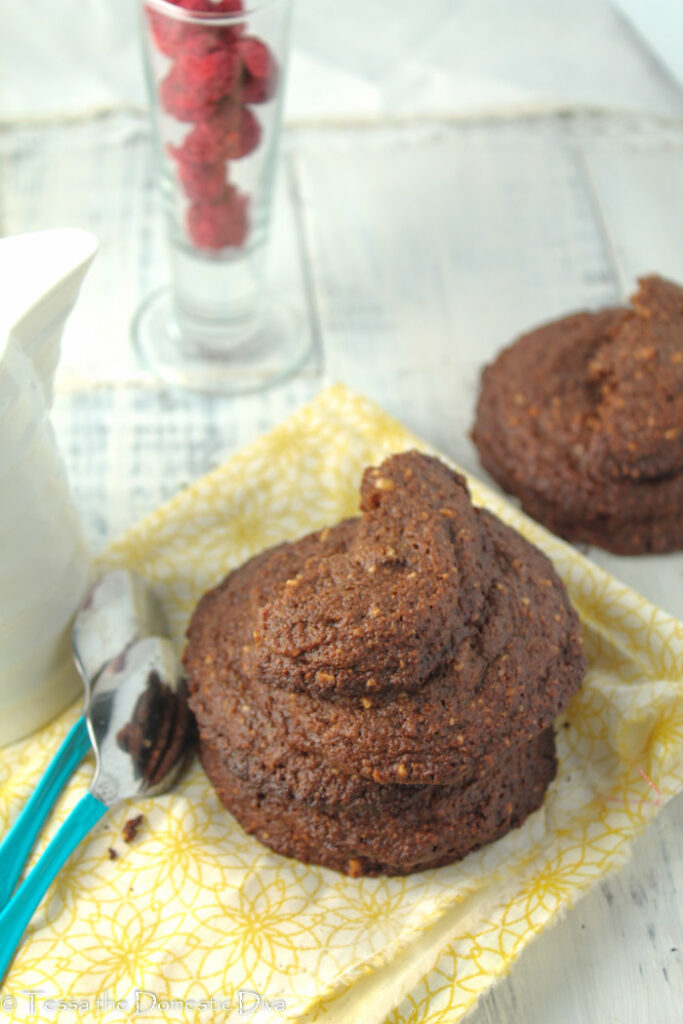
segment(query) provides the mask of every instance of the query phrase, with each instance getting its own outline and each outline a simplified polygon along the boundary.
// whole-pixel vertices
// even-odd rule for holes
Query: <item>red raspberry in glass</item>
[[[183,20],[174,18],[148,7],[147,12],[153,39],[157,48],[168,57],[177,57],[180,52],[205,53],[227,41],[234,41],[243,31],[243,26],[239,24],[232,26],[212,26],[208,18],[205,24],[191,24]],[[238,14],[243,10],[242,0],[220,0],[216,3],[206,0],[168,0],[175,6],[193,13]]]
[[[228,196],[228,187],[226,179],[226,163],[208,164],[185,162],[178,162],[178,175],[187,196],[192,200],[203,200],[210,203],[216,203]]]
[[[224,46],[200,56],[192,53],[181,53],[161,83],[159,91],[162,104],[168,113],[180,120],[187,121],[202,121],[211,117],[221,99],[231,92],[237,83],[240,65],[236,50],[232,47]]]
[[[251,111],[228,98],[220,103],[213,117],[208,120],[197,123],[188,133],[180,147],[169,146],[169,152],[179,161],[212,164],[224,159],[238,159],[251,153],[258,146],[261,135],[260,125]]]
[[[223,107],[219,108],[215,120],[224,124],[223,152],[227,159],[239,159],[247,156],[258,147],[261,136],[261,128],[257,119],[249,108],[245,106],[236,105],[238,112],[236,120],[233,111],[226,117],[222,111]]]
[[[164,14],[148,6],[146,11],[149,21],[153,39],[158,50],[167,56],[176,57],[183,47],[194,48],[196,35],[200,37],[205,33],[202,28]],[[204,13],[211,11],[212,5],[208,0],[169,0],[173,5],[188,11]]]
[[[211,8],[214,12],[224,14],[237,14],[242,12],[243,8],[243,4],[242,0],[217,0],[217,2],[212,4]]]
[[[229,45],[235,43],[244,32],[244,22],[236,21],[233,25],[211,26],[210,21],[205,32],[211,35],[212,44],[209,48],[221,45]],[[210,4],[210,12],[217,15],[240,14],[243,9],[242,0],[218,0],[218,2]],[[198,40],[194,52],[201,52],[201,44]],[[187,50],[188,46],[183,48]]]
[[[187,225],[189,235],[193,243],[199,248],[217,250],[228,246],[237,247],[244,245],[248,231],[248,197],[239,193],[233,188],[229,188],[227,197],[217,203],[211,203],[200,201],[192,203],[188,210]]]
[[[237,21],[229,26],[224,26],[217,29],[222,39],[226,42],[235,42],[239,37],[243,35],[245,29],[244,22]],[[243,6],[242,0],[219,0],[213,6],[214,13],[223,14],[238,14],[242,12]]]
[[[223,133],[214,126],[214,118],[210,120],[199,122],[189,131],[182,144],[178,147],[169,144],[168,151],[178,162],[188,162],[208,164],[213,164],[217,163],[225,158],[224,150]]]
[[[216,101],[200,103],[200,98],[188,93],[183,85],[171,71],[161,82],[159,88],[159,95],[162,106],[170,115],[181,121],[194,121],[210,117],[217,105]]]
[[[179,53],[200,56],[223,47],[227,41],[222,29],[217,27],[200,28],[195,26],[189,26],[188,31],[184,37]]]
[[[255,37],[244,36],[235,43],[242,62],[242,90],[241,97],[244,103],[261,103],[266,102],[274,96],[277,88],[279,74],[277,64],[273,55],[264,42]]]

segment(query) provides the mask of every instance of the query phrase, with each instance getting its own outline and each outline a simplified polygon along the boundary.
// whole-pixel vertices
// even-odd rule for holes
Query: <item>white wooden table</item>
[[[313,395],[325,383],[340,379],[375,399],[468,470],[480,472],[469,434],[480,366],[520,330],[575,308],[600,306],[627,297],[639,272],[658,271],[683,281],[683,134],[680,122],[640,115],[561,111],[517,119],[443,119],[293,128],[289,131],[278,189],[271,253],[271,285],[303,310],[314,332],[315,348],[303,372],[276,390],[229,400],[183,393],[162,387],[137,364],[129,342],[129,322],[140,300],[165,278],[164,249],[146,118],[125,112],[32,126],[18,123],[0,132],[4,234],[69,224],[87,227],[100,237],[101,249],[66,331],[54,420],[90,541],[98,547]],[[636,845],[631,865],[596,888],[524,953],[509,976],[488,994],[470,1016],[471,1024],[542,1021],[546,1024],[676,1024],[683,1016],[683,797],[677,798]],[[683,618],[683,555],[629,560],[591,551],[596,560],[678,617]]]

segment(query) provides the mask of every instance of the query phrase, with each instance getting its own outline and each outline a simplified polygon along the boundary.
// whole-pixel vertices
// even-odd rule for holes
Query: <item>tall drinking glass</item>
[[[311,337],[302,317],[267,292],[264,269],[282,118],[282,104],[292,0],[142,0],[145,64],[159,168],[159,180],[170,251],[170,285],[150,296],[138,311],[133,326],[134,341],[143,360],[164,380],[197,389],[233,393],[264,388],[297,370],[307,355]]]

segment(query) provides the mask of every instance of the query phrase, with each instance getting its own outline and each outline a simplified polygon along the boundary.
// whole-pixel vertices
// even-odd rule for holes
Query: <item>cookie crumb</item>
[[[108,847],[108,856],[110,860],[114,860],[118,858],[120,856],[119,855],[116,849],[112,847]]]
[[[346,869],[350,877],[358,877],[363,874],[363,862],[357,858],[352,858],[347,862]]]
[[[143,815],[140,814],[131,818],[126,821],[122,830],[122,834],[125,842],[130,844],[136,836],[143,820]]]

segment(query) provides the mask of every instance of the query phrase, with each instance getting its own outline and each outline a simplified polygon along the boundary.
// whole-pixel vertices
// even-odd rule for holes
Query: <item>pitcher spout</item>
[[[3,301],[0,313],[0,336],[10,333],[32,362],[35,374],[43,390],[47,407],[52,405],[54,377],[59,358],[62,333],[66,319],[77,298],[81,283],[97,248],[97,240],[91,233],[80,229],[69,228],[37,232],[0,239],[0,278],[3,283]]]

